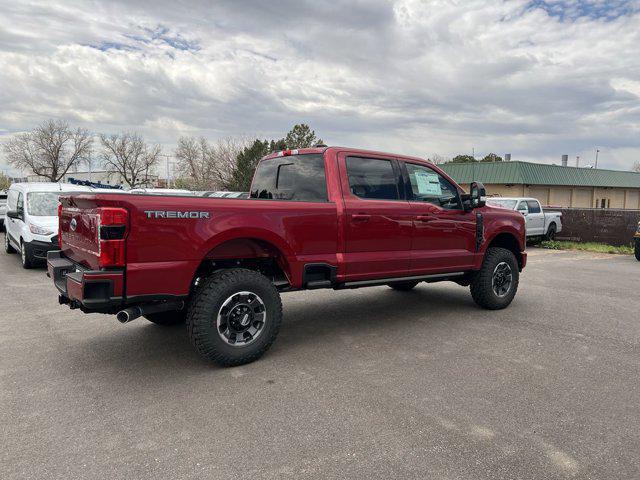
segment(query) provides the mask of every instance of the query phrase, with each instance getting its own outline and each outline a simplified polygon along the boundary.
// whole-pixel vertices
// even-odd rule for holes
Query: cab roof
[[[291,155],[318,154],[322,154],[328,151],[337,153],[340,152],[345,152],[350,154],[363,156],[370,155],[379,155],[404,160],[415,161],[432,164],[427,159],[417,157],[402,155],[394,153],[363,149],[350,147],[330,146],[325,146],[323,147],[317,147],[298,149],[286,150],[274,152],[264,157],[263,159],[269,159]]]

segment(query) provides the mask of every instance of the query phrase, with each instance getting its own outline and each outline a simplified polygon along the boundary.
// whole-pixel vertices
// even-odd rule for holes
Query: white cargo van
[[[74,192],[92,191],[90,187],[55,183],[13,183],[8,190],[5,226],[4,248],[6,253],[20,252],[23,268],[31,268],[39,262],[44,263],[48,251],[58,249],[58,222],[57,211],[59,194]]]

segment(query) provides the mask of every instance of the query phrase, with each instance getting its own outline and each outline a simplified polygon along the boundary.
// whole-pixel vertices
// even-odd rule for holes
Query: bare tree
[[[16,135],[7,142],[4,146],[5,153],[10,164],[22,170],[30,171],[53,182],[61,180],[71,167],[87,160],[91,156],[92,138],[88,131],[80,128],[73,131],[65,121],[48,120],[30,132]]]
[[[178,169],[181,176],[185,177],[192,188],[201,190],[212,189],[228,189],[233,183],[234,173],[237,167],[237,156],[248,143],[248,139],[240,138],[225,138],[213,143],[208,142],[205,138],[181,137],[178,141],[178,145],[175,152],[175,156],[179,160]]]
[[[102,134],[100,136],[102,147],[101,159],[105,167],[113,169],[118,172],[126,184],[131,188],[146,185],[148,181],[148,176],[151,170],[157,165],[161,153],[161,149],[159,145],[152,146],[147,144],[141,136],[136,133],[124,132],[126,133],[107,136]]]
[[[232,138],[228,137],[220,140],[212,146],[212,155],[213,159],[212,166],[213,176],[220,188],[229,190],[235,183],[235,178],[237,166],[237,157],[250,142],[249,138]]]
[[[443,156],[436,153],[432,155],[431,160],[434,164],[438,164],[437,165],[446,163],[450,161],[451,160],[447,157]]]
[[[199,138],[183,136],[179,138],[177,147],[175,151],[175,156],[178,160],[178,171],[185,184],[194,189],[201,190],[215,189],[217,186],[212,174],[212,149],[210,145],[204,137]]]
[[[640,172],[640,161],[635,161],[632,167],[632,171],[636,172]]]

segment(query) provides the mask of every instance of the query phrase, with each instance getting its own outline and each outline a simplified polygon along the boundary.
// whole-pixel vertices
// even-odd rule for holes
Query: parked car
[[[494,206],[515,210],[521,213],[525,216],[526,224],[526,234],[529,239],[534,237],[549,240],[554,240],[556,236],[562,229],[562,224],[561,219],[563,215],[559,212],[548,212],[544,211],[539,201],[535,198],[507,197],[491,197],[487,199],[487,204]]]
[[[520,272],[526,265],[524,217],[517,212],[485,206],[484,187],[474,182],[468,195],[441,169],[421,159],[362,150],[332,147],[282,151],[263,158],[256,169],[248,199],[108,194],[83,194],[61,197],[60,225],[61,250],[48,253],[48,273],[59,292],[59,302],[89,312],[113,313],[123,324],[141,316],[156,324],[167,325],[186,321],[192,343],[201,355],[226,367],[254,361],[270,347],[278,332],[282,318],[281,292],[324,288],[341,289],[385,285],[399,291],[411,290],[420,282],[452,281],[470,288],[473,300],[484,309],[507,308],[516,294]]]
[[[639,221],[634,238],[634,249],[635,257],[639,262],[640,260],[640,223]]]
[[[6,211],[7,197],[7,192],[5,191],[0,191],[0,230],[4,229]]]
[[[47,251],[58,250],[58,198],[61,193],[80,192],[90,192],[91,188],[82,186],[54,183],[15,183],[8,189],[4,242],[4,249],[6,253],[20,252],[23,268],[31,268],[40,262],[45,262]]]

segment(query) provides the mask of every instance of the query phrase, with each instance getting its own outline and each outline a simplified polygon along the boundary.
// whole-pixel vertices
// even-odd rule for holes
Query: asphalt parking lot
[[[285,321],[276,344],[260,362],[228,370],[204,363],[191,347],[183,327],[162,328],[140,319],[122,326],[111,316],[87,315],[58,306],[55,291],[43,270],[22,271],[17,256],[0,254],[0,413],[3,437],[0,452],[0,479],[102,478],[119,479],[146,478],[414,478],[471,479],[640,478],[640,329],[639,264],[633,257],[533,250],[515,302],[506,311],[490,312],[475,308],[467,289],[451,284],[424,284],[408,294],[381,287],[349,291],[318,291],[284,294]]]

